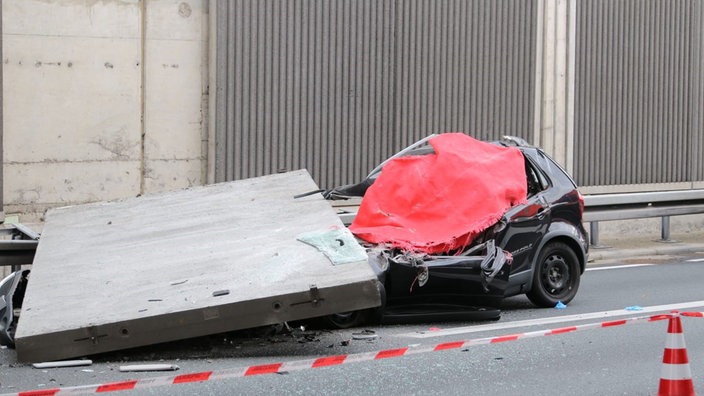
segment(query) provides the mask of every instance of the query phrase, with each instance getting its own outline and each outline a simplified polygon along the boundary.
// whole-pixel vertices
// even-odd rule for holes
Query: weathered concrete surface
[[[107,203],[90,204],[54,209],[48,213],[35,259],[16,334],[17,357],[24,362],[61,359],[203,335],[379,306],[381,302],[375,275],[365,259],[351,263],[334,265],[319,250],[295,239],[303,233],[344,228],[331,206],[319,194],[295,200],[294,194],[318,189],[305,170]]]
[[[139,193],[141,132],[140,109],[141,54],[140,45],[140,7],[138,2],[104,2],[98,3],[19,1],[3,1],[3,14],[5,123],[4,127],[5,153],[4,159],[6,212],[11,213],[20,206],[42,207],[134,196]]]
[[[144,148],[145,162],[144,189],[148,194],[204,184],[207,145],[202,145],[207,138],[206,122],[207,116],[202,105],[207,101],[207,85],[206,80],[208,68],[207,13],[206,1],[147,1],[146,5],[145,36],[145,137]]]
[[[23,222],[39,221],[45,209],[59,206],[117,199],[203,184],[205,156],[202,152],[204,134],[202,96],[207,93],[207,6],[206,0],[144,2],[135,0],[73,1],[6,0],[2,2],[3,31],[4,113],[3,199],[5,214],[19,214]]]

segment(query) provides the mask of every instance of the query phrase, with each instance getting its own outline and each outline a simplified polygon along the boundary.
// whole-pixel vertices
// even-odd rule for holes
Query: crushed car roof
[[[432,153],[425,155],[402,156],[387,162],[375,182],[367,189],[356,217],[350,227],[351,231],[360,238],[371,243],[383,243],[406,250],[433,253],[445,252],[462,249],[470,244],[477,233],[492,225],[511,207],[525,201],[527,192],[525,161],[521,152],[516,147],[504,147],[480,141],[461,133],[447,133],[431,137],[429,142],[433,149]]]

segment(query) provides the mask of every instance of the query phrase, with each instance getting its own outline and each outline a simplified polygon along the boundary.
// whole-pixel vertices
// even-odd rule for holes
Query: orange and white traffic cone
[[[695,395],[691,372],[688,359],[680,316],[677,312],[673,312],[669,320],[667,338],[663,357],[658,396],[686,396]]]

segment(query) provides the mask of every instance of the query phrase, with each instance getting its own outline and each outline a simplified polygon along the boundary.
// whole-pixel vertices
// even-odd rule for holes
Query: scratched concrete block
[[[317,249],[298,240],[300,234],[344,227],[330,204],[318,195],[294,200],[294,194],[318,188],[305,170],[111,202],[60,208],[49,211],[34,262],[16,334],[18,360],[32,362],[63,359],[199,336],[379,306],[381,302],[375,274],[365,259],[337,266]]]

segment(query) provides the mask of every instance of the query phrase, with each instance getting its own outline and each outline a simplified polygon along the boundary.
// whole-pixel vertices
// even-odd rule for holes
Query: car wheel
[[[369,310],[361,310],[357,311],[332,314],[325,317],[326,322],[330,325],[336,328],[341,329],[345,329],[359,326],[366,323],[368,319],[369,313],[368,315]]]
[[[564,243],[558,242],[553,242],[546,245],[540,253],[538,262],[533,277],[533,282],[531,291],[527,293],[527,297],[535,304],[542,307],[553,307],[560,302],[566,304],[574,298],[577,292],[580,282],[580,270],[578,258],[572,249]]]
[[[328,325],[340,329],[345,329],[359,326],[369,322],[374,322],[381,323],[386,302],[386,291],[384,286],[380,281],[377,284],[379,291],[382,304],[380,307],[354,311],[332,314],[324,317],[324,322]]]

